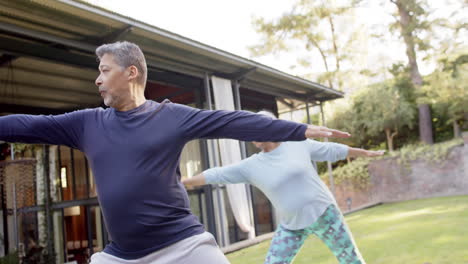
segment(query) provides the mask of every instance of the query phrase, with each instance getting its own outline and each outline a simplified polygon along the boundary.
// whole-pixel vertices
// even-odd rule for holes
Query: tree
[[[322,60],[325,72],[318,77],[318,82],[326,82],[330,88],[342,89],[343,79],[340,74],[342,61],[348,59],[351,53],[342,52],[342,48],[349,46],[351,42],[355,41],[357,35],[352,32],[347,32],[347,36],[341,39],[347,39],[339,43],[339,34],[337,32],[337,18],[343,15],[360,1],[351,1],[347,4],[341,6],[334,4],[334,1],[328,2],[324,2],[308,0],[301,0],[294,5],[291,11],[272,21],[266,21],[262,18],[258,18],[253,21],[256,31],[264,36],[264,41],[260,44],[249,48],[253,55],[257,56],[289,50],[291,44],[295,43],[304,48],[306,52],[318,51]],[[298,63],[302,66],[307,67],[313,64],[308,58],[299,58]]]
[[[400,130],[406,126],[410,128],[412,127],[416,115],[414,105],[405,98],[398,90],[393,81],[388,81],[383,83],[372,85],[358,92],[353,99],[354,119],[355,127],[360,127],[370,136],[378,136],[382,133],[385,133],[386,138],[389,151],[394,151],[394,137],[398,134]]]
[[[422,91],[424,94],[420,99],[423,103],[432,105],[436,111],[447,115],[448,117],[447,123],[452,123],[453,125],[454,137],[461,137],[461,124],[467,121],[465,119],[466,111],[468,104],[468,77],[465,72],[468,72],[468,54],[462,54],[451,60],[447,57],[440,60],[440,67],[429,76],[428,76],[426,85],[424,85]]]
[[[427,49],[426,43],[419,38],[417,33],[429,28],[430,26],[429,21],[426,19],[428,14],[424,7],[425,4],[421,1],[413,0],[389,0],[395,4],[398,10],[398,22],[400,29],[400,31],[406,46],[406,51],[411,77],[411,82],[416,90],[420,90],[423,84],[423,80],[420,73],[417,60],[416,51],[416,47],[422,50]],[[428,104],[422,103],[418,105],[419,119],[420,138],[424,143],[433,144],[432,121],[430,109]]]
[[[325,113],[328,113],[327,118],[327,126],[332,127],[336,129],[349,132],[353,136],[345,139],[335,139],[334,141],[342,143],[349,145],[354,146],[364,147],[369,138],[366,132],[364,127],[361,126],[362,124],[359,119],[361,117],[357,116],[351,97],[346,98],[330,102],[325,105]]]

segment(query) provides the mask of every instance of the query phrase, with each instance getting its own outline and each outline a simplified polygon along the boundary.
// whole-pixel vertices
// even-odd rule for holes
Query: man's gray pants
[[[90,264],[229,264],[229,262],[221,251],[212,235],[205,231],[204,233],[187,238],[165,248],[159,250],[144,257],[139,259],[127,260],[119,258],[103,252],[99,252],[92,255]]]

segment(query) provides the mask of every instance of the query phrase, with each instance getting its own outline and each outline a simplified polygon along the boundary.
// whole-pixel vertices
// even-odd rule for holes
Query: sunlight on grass
[[[434,207],[432,208],[428,208],[416,210],[400,212],[392,214],[384,215],[380,217],[374,217],[373,216],[372,221],[376,222],[380,222],[387,221],[392,222],[398,220],[408,220],[408,218],[417,217],[421,217],[425,215],[428,215],[435,216],[439,214],[445,215],[455,213],[462,210],[461,206],[457,208],[441,207]],[[349,219],[348,221],[353,221],[353,219]]]
[[[468,196],[457,196],[418,200],[387,204],[363,210],[346,216],[346,220],[353,234],[361,252],[367,263],[378,264],[421,264],[425,263],[438,264],[468,264],[468,227],[467,223],[468,217]],[[311,236],[306,241],[301,251],[295,260],[294,264],[318,263],[323,264],[337,264],[336,260],[326,246],[316,237]],[[232,264],[251,264],[262,263],[268,249],[270,241],[266,241],[258,245],[227,255]]]
[[[444,245],[445,244],[452,243],[456,243],[456,241],[458,238],[457,236],[451,235],[443,235],[439,237],[432,240],[431,243],[436,244]]]
[[[390,215],[386,215],[382,217],[374,217],[373,220],[381,222],[382,221],[389,221],[402,220],[405,218],[417,216],[420,216],[425,214],[429,214],[433,211],[430,209],[421,209],[423,210],[410,211],[398,213]]]

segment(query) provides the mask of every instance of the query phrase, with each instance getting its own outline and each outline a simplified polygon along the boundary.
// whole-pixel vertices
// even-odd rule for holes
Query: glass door
[[[71,262],[75,261],[78,264],[86,264],[93,253],[102,251],[107,242],[107,238],[100,208],[96,205],[79,205],[77,206],[68,207],[63,209],[63,228],[64,252],[63,257],[65,262]]]

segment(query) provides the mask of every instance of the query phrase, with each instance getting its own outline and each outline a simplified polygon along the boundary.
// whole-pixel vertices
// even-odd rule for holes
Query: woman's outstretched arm
[[[201,173],[197,175],[190,178],[189,178],[182,180],[182,183],[187,187],[193,187],[197,186],[204,185],[206,184],[205,175],[204,177],[203,173]]]

